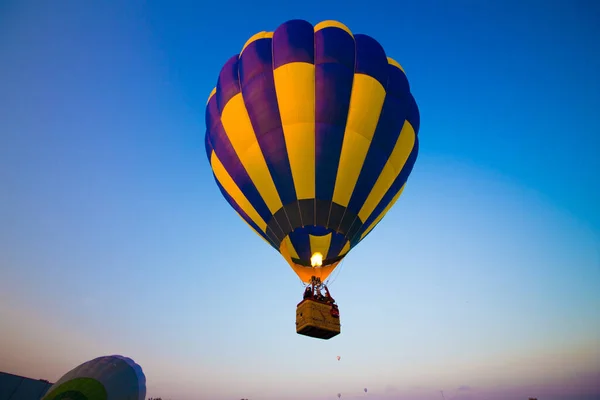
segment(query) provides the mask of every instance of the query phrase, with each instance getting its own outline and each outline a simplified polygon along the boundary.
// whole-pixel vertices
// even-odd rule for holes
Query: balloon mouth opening
[[[311,257],[310,259],[311,265],[314,268],[318,268],[322,266],[323,264],[323,257],[322,253],[318,252],[315,252]]]
[[[319,268],[324,268],[337,263],[347,254],[351,247],[349,240],[345,235],[334,230],[320,226],[308,226],[297,227],[282,240],[278,247],[280,253],[285,252],[289,257],[289,261],[298,267],[302,267],[313,270]]]

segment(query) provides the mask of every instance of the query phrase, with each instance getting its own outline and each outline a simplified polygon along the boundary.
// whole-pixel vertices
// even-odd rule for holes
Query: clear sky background
[[[124,1],[0,1],[0,370],[54,381],[76,365],[101,355],[120,353],[141,363],[148,379],[148,395],[179,400],[206,399],[331,400],[364,397],[364,386],[370,399],[438,399],[473,400],[517,400],[537,395],[542,400],[591,400],[600,398],[600,22],[600,7],[596,1],[322,1],[313,0],[240,2]],[[204,148],[204,106],[223,63],[255,32],[272,29],[292,18],[341,20],[354,32],[371,34],[405,69],[421,111],[420,155],[401,200],[369,237],[350,253],[331,287],[342,312],[342,335],[326,342],[295,334],[295,306],[302,294],[302,285],[281,256],[251,231],[225,202],[213,180]]]

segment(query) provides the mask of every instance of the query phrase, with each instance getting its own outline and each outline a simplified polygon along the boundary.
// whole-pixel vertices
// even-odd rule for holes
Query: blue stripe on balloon
[[[213,147],[210,141],[210,132],[207,130],[205,134],[205,148],[208,160],[210,161],[213,150]]]
[[[279,194],[281,201],[284,205],[296,201],[296,193],[292,175],[278,106],[272,67],[272,59],[271,38],[266,38],[255,41],[246,47],[242,54],[239,65],[243,99],[259,145],[264,157],[272,179]]]
[[[376,40],[369,36],[360,34],[354,36],[356,47],[356,58],[355,73],[368,75],[374,78],[385,88],[387,84],[389,64],[388,63],[386,54],[383,48]]]
[[[355,43],[354,39],[349,33],[342,29],[335,27],[328,27],[314,32],[314,40],[315,64],[333,63],[343,65],[354,72],[355,66]]]
[[[217,88],[215,96],[217,101],[217,106],[220,115],[229,100],[241,91],[238,72],[238,55],[235,55],[228,60],[223,67],[220,72],[216,88]]]
[[[219,111],[216,98],[217,98],[217,94],[216,94],[210,98],[206,107],[205,114],[205,120],[208,133],[217,126],[220,122],[220,111]]]
[[[347,240],[345,236],[340,234],[336,232],[333,232],[328,252],[325,258],[326,260],[330,260],[336,258],[342,250]]]
[[[294,62],[304,62],[314,64],[314,28],[309,22],[302,20],[291,20],[280,25],[275,31],[272,38],[273,56],[273,70],[283,65]]]
[[[409,93],[410,99],[410,105],[411,103],[410,111],[408,115],[407,119],[411,124],[414,130],[416,135],[418,134],[420,127],[420,114],[419,109],[414,98],[411,93],[410,95]]]
[[[308,233],[301,228],[294,231],[289,234],[290,239],[293,246],[301,260],[309,260],[312,255],[311,252],[310,239]]]
[[[354,73],[355,46],[353,38],[344,30],[337,28],[326,28],[315,32],[315,155],[316,199],[331,201],[332,199],[348,113]]]
[[[408,80],[405,75],[400,69],[393,65],[388,65],[388,77],[386,87],[386,96],[391,96],[403,99],[403,98],[407,98],[410,93],[410,89]]]

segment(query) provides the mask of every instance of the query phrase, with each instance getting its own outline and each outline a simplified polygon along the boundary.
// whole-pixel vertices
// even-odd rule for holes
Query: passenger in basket
[[[311,286],[307,286],[304,293],[303,298],[303,299],[307,299],[313,297],[313,291]]]

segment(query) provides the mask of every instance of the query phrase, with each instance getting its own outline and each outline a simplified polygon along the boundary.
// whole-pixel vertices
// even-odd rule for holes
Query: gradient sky
[[[124,354],[142,364],[148,380],[148,395],[178,400],[207,399],[331,400],[364,397],[363,386],[371,399],[435,399],[476,400],[517,400],[537,395],[541,400],[600,400],[600,78],[600,6],[595,1],[325,1],[315,0],[244,2],[90,1],[0,1],[0,370],[53,381],[81,362],[106,354]],[[354,32],[371,34],[405,69],[421,111],[420,155],[402,198],[372,234],[350,253],[330,287],[341,308],[342,334],[327,342],[295,334],[295,309],[303,287],[281,256],[254,234],[225,202],[213,180],[204,149],[204,106],[222,65],[255,32],[272,29],[291,18],[342,20]]]

